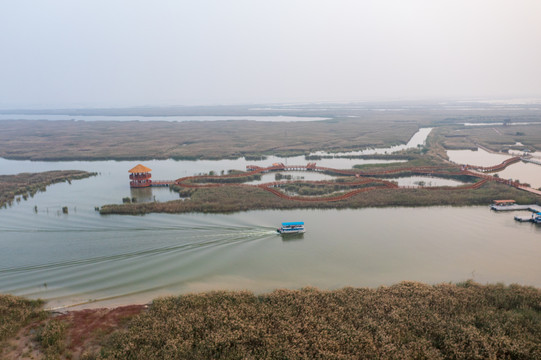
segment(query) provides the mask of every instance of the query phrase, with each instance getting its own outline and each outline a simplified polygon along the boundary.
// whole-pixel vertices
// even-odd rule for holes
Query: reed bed
[[[13,200],[19,196],[25,199],[33,196],[39,191],[44,192],[47,186],[55,183],[64,182],[69,182],[72,180],[81,179],[96,175],[97,174],[84,171],[72,170],[66,170],[64,171],[50,171],[38,173],[22,173],[15,175],[0,175],[0,207],[12,204]]]
[[[467,127],[461,126],[441,127],[437,128],[437,133],[440,137],[441,144],[447,149],[477,149],[479,144],[493,151],[506,151],[510,149],[520,150],[527,149],[531,151],[541,149],[541,122],[534,122],[527,125],[521,125],[505,126],[501,125],[487,126],[475,126]],[[517,143],[523,145],[516,145]]]
[[[349,359],[540,359],[541,353],[541,289],[526,286],[497,284],[483,285],[468,281],[463,283],[430,285],[414,282],[407,282],[376,288],[345,288],[331,291],[308,288],[297,290],[276,290],[270,293],[257,295],[246,291],[219,291],[155,299],[145,311],[142,306],[75,311],[58,317],[41,310],[42,302],[28,300],[9,295],[0,295],[0,357],[7,359],[27,358],[30,354],[17,341],[32,344],[34,358],[59,359]],[[33,323],[20,332],[29,322]]]
[[[515,285],[480,285],[475,283],[428,285],[412,282],[404,282],[393,286],[374,289],[360,288],[348,288],[332,291],[323,291],[311,288],[299,290],[277,290],[269,294],[258,295],[248,292],[218,292],[156,299],[148,311],[133,319],[127,329],[114,332],[96,358],[103,359],[535,359],[541,358],[541,290],[533,288]]]
[[[214,213],[223,213],[253,210],[315,208],[324,209],[339,208],[337,209],[354,208],[399,206],[411,207],[416,206],[460,206],[483,205],[491,204],[494,199],[503,198],[515,199],[519,204],[531,204],[541,201],[541,197],[495,182],[487,182],[477,189],[440,188],[434,189],[376,189],[356,195],[344,200],[328,202],[324,201],[316,201],[306,202],[283,199],[262,189],[255,187],[227,186],[207,188],[201,188],[182,194],[191,196],[187,199],[164,202],[106,205],[99,208],[102,215],[112,214],[139,215],[147,213],[187,213],[191,212]]]
[[[338,182],[331,184],[324,182],[323,183],[313,182],[307,183],[301,181],[297,182],[284,183],[278,187],[284,192],[302,196],[323,196],[345,191],[351,191],[352,189],[365,188],[376,186],[384,187],[386,185],[380,182],[370,182],[354,184],[349,184],[346,182]]]
[[[0,123],[0,157],[12,159],[53,160],[103,160],[107,159],[126,160],[165,159],[169,158],[186,160],[235,158],[246,156],[257,158],[266,155],[280,155],[285,156],[302,155],[319,150],[339,151],[371,147],[384,147],[406,143],[419,127],[418,122],[410,120],[378,119],[374,118],[361,120],[349,119],[308,122],[286,122],[282,123],[243,121],[199,121],[177,122],[155,121],[150,122],[128,121],[123,122],[115,121],[17,121],[5,120]]]

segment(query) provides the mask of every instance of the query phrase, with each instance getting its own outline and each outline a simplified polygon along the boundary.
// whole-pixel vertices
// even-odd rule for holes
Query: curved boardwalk
[[[466,165],[465,168],[468,169],[474,169],[481,172],[495,172],[500,171],[504,169],[508,166],[521,160],[521,156],[517,156],[507,159],[501,163],[500,164],[489,167],[483,167],[470,165]]]
[[[267,191],[281,198],[289,200],[314,202],[319,201],[338,201],[346,199],[361,193],[379,189],[401,189],[398,185],[390,181],[379,179],[372,177],[402,173],[410,173],[426,175],[448,175],[452,174],[476,177],[482,179],[476,183],[453,187],[444,186],[436,187],[419,187],[428,190],[456,190],[477,189],[489,181],[495,181],[520,188],[520,184],[481,173],[469,170],[469,166],[456,167],[456,171],[449,171],[449,168],[429,167],[411,167],[386,170],[366,171],[361,171],[323,167],[318,167],[314,162],[306,165],[285,165],[280,163],[267,167],[247,166],[247,172],[220,176],[210,175],[191,176],[180,178],[173,182],[177,185],[189,188],[203,188],[228,186],[247,187],[256,187]],[[191,182],[193,181],[215,179],[239,178],[274,171],[313,171],[348,176],[356,176],[358,180],[350,182],[338,183],[334,181],[306,181],[272,182],[254,185],[239,183],[227,183],[221,182],[211,183],[207,182],[203,183]],[[334,195],[314,196],[306,196],[288,195],[276,188],[282,185],[296,183],[323,185],[336,185],[353,188],[351,190]],[[519,160],[512,158],[497,166],[489,168],[504,167]],[[376,186],[358,187],[368,184],[379,184]]]

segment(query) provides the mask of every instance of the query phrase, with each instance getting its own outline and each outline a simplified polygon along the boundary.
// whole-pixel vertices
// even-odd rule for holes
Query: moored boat
[[[297,234],[304,233],[305,231],[304,222],[283,222],[281,227],[277,229],[277,233],[285,235],[286,234]]]

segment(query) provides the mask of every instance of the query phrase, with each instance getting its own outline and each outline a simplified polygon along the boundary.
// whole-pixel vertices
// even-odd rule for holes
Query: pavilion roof
[[[152,171],[153,170],[140,164],[139,164],[133,168],[129,170],[129,173],[143,173]]]

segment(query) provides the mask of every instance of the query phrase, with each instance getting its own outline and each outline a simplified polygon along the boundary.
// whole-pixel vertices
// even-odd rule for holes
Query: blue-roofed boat
[[[278,233],[283,235],[288,234],[301,234],[305,232],[304,222],[283,222],[281,227],[277,229]]]

